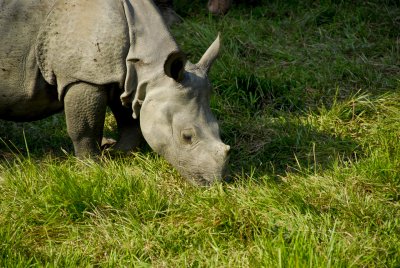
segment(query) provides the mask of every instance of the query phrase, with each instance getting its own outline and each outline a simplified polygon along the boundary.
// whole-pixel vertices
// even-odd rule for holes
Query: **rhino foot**
[[[113,147],[118,142],[115,139],[103,137],[102,140],[101,145],[101,149],[102,151],[107,150]]]

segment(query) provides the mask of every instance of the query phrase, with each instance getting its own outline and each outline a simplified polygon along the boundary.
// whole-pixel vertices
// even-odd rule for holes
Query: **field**
[[[194,187],[184,180],[168,163],[145,146],[138,152],[124,156],[105,156],[98,162],[73,158],[71,141],[67,135],[63,113],[34,123],[0,122],[0,267],[241,267],[400,267],[400,4],[396,1],[291,1],[267,0],[256,8],[236,3],[225,17],[213,17],[207,13],[203,3],[176,1],[177,12],[182,16],[183,22],[173,27],[172,32],[191,61],[196,62],[220,32],[223,44],[220,56],[210,74],[214,89],[211,106],[220,123],[223,140],[232,147],[230,166],[232,181],[207,188]],[[110,113],[106,119],[105,135],[115,137],[115,124]]]

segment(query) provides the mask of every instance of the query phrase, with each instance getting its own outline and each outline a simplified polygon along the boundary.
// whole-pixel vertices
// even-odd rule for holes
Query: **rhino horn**
[[[210,68],[214,61],[217,57],[219,53],[220,45],[220,36],[219,33],[217,37],[215,40],[207,50],[201,58],[199,62],[197,64],[198,67],[202,69],[207,73],[209,72]]]

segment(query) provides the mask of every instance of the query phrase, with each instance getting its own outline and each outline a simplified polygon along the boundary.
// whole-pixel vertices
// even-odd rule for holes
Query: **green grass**
[[[220,122],[223,140],[232,146],[231,167],[232,183],[215,185],[207,189],[192,187],[163,159],[145,148],[140,152],[125,156],[103,157],[100,162],[82,161],[71,156],[72,149],[62,114],[32,124],[0,121],[0,267],[84,267],[89,266],[112,267],[370,267],[400,267],[400,5],[394,1],[288,1],[269,0],[256,7],[237,5],[224,17],[210,17],[198,1],[193,6],[179,0],[176,5],[185,22],[173,28],[174,37],[195,63],[220,31],[223,43],[221,54],[210,75],[215,89],[211,106]],[[112,137],[115,124],[108,114],[105,132]]]

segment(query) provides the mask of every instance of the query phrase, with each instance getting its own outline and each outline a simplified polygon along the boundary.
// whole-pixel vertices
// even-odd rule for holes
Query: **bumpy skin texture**
[[[197,184],[208,184],[223,177],[227,163],[229,147],[220,141],[218,125],[210,110],[209,97],[211,88],[206,74],[219,51],[219,38],[215,41],[197,64],[188,63],[170,34],[158,10],[151,0],[48,0],[38,1],[16,0],[0,0],[0,118],[5,120],[28,121],[40,119],[65,109],[68,133],[74,144],[75,154],[80,158],[99,154],[105,115],[107,104],[111,109],[117,121],[120,138],[114,147],[118,150],[127,151],[138,146],[143,137],[154,150],[162,155],[186,177]]]

